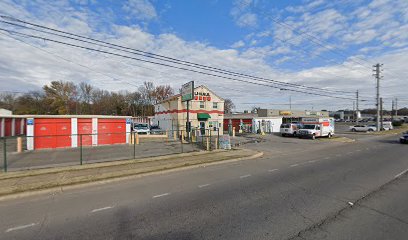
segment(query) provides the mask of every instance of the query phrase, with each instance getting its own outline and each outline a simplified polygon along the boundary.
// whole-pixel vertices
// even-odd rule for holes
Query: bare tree
[[[227,99],[224,100],[224,112],[227,113],[231,113],[235,107],[235,105],[232,101],[232,100],[227,98]]]

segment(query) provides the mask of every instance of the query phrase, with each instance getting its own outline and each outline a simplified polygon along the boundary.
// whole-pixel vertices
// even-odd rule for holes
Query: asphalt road
[[[101,185],[4,201],[0,201],[0,239],[175,239],[315,239],[407,239],[408,232],[408,177],[402,173],[408,169],[407,146],[398,144],[395,135],[390,137],[378,136],[365,137],[353,143],[343,143],[283,138],[271,136],[258,143],[250,143],[245,146],[266,151],[263,158],[168,173]]]

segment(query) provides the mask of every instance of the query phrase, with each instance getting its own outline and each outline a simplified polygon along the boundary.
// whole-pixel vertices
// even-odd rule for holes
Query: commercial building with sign
[[[192,129],[210,129],[214,132],[218,131],[222,134],[224,114],[224,99],[217,95],[205,86],[199,86],[194,88],[192,100],[186,101],[182,101],[182,96],[181,94],[173,96],[160,102],[155,105],[155,115],[153,119],[153,124],[158,126],[162,129],[171,131],[186,130],[187,120],[187,109],[189,113],[189,119]],[[190,99],[191,99],[191,96],[186,96]],[[187,108],[187,103],[189,104]]]
[[[282,121],[283,123],[296,122],[301,122],[302,118],[309,117],[329,117],[329,113],[328,111],[324,111],[302,110],[288,110],[268,109],[258,109],[258,116],[261,117],[278,117],[278,116],[283,118]]]

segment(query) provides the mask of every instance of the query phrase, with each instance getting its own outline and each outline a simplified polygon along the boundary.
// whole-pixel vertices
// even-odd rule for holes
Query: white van
[[[281,136],[285,137],[286,136],[297,136],[298,132],[298,131],[300,128],[300,124],[292,123],[283,123],[285,124],[281,124],[280,128],[280,132]]]
[[[392,130],[393,128],[392,122],[383,122],[383,125],[382,130],[386,130],[389,131],[387,130]]]

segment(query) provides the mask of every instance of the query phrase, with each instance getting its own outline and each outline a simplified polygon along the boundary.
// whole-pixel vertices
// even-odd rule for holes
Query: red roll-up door
[[[5,118],[5,136],[8,137],[6,136],[11,136],[12,130],[11,132],[12,128],[12,119],[10,118]]]
[[[63,119],[51,119],[53,118],[48,119],[36,118],[34,121],[34,149],[52,148],[56,148],[71,147],[71,118]]]
[[[78,127],[77,125],[78,130],[78,134],[81,134],[82,136],[82,146],[92,146],[92,119],[90,118],[85,118],[81,119],[78,119]],[[78,146],[80,146],[80,140],[78,135]]]
[[[117,144],[126,143],[126,120],[124,119],[104,119],[100,118],[102,119],[98,119],[98,145]]]
[[[14,125],[15,131],[15,135],[21,135],[24,133],[21,130],[21,121],[24,120],[20,118],[16,118],[15,121]]]

